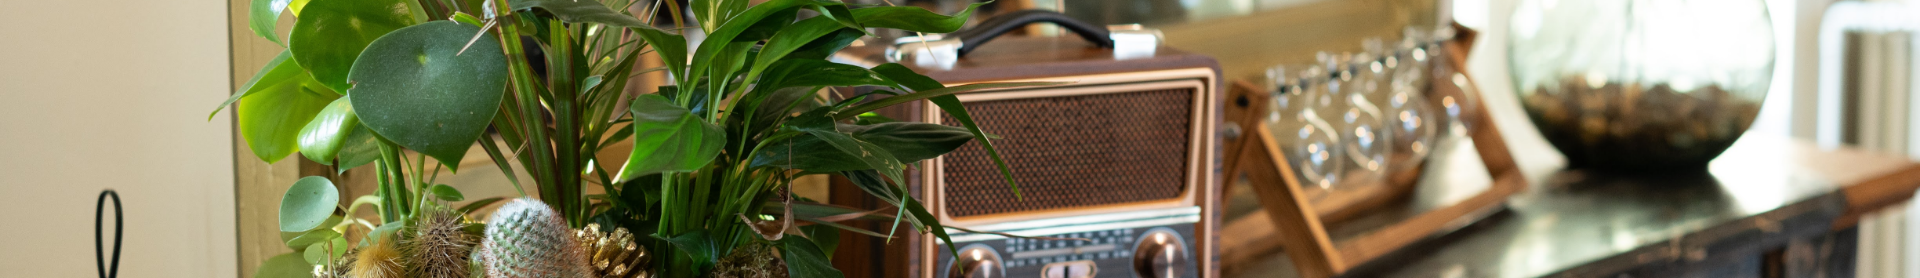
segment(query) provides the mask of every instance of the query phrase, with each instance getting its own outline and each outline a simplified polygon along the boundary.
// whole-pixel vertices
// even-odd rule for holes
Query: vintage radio
[[[977,141],[944,156],[919,164],[908,179],[914,194],[947,226],[1033,237],[1074,238],[1070,240],[1027,239],[949,229],[956,253],[932,237],[915,235],[885,243],[870,237],[846,237],[834,262],[851,277],[1149,277],[1215,277],[1219,219],[1219,140],[1214,136],[1220,117],[1218,65],[1214,59],[1158,46],[1158,33],[1135,26],[1104,28],[1074,21],[1057,13],[1024,10],[988,19],[974,28],[946,35],[896,39],[891,43],[869,41],[836,54],[837,62],[871,66],[896,61],[948,85],[1010,81],[1072,81],[1071,85],[975,92],[958,95],[980,127],[999,138],[992,141],[1012,170],[1022,196],[1018,199]],[[950,123],[953,119],[925,101],[881,112],[897,120]],[[995,37],[1037,21],[1053,23],[1075,33],[1078,37]],[[832,202],[850,206],[881,207],[852,186],[833,186]]]

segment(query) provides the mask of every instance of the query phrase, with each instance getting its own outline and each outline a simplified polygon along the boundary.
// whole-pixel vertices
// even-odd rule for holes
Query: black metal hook
[[[117,278],[118,266],[121,252],[122,234],[124,226],[121,202],[117,193],[110,188],[102,192],[97,202],[96,208],[95,231],[95,242],[96,260],[100,277],[105,278]],[[106,202],[110,196],[113,201],[115,216],[115,228],[113,249],[110,272],[107,260],[103,253],[103,248],[101,223]]]

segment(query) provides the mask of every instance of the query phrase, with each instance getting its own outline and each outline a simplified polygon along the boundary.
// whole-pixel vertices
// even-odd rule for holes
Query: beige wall
[[[232,135],[229,114],[207,121],[206,114],[230,92],[226,1],[199,0],[195,1],[1,1],[0,16],[0,247],[0,277],[95,277],[92,231],[95,196],[104,188],[118,189],[124,200],[125,230],[120,277],[235,277]]]

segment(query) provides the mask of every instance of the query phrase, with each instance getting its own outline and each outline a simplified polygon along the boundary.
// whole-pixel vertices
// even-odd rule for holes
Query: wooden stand
[[[1261,119],[1271,102],[1267,91],[1246,82],[1235,82],[1229,89],[1225,125],[1237,126],[1241,132],[1226,139],[1224,168],[1230,179],[1244,175],[1252,184],[1263,210],[1226,224],[1222,231],[1221,256],[1223,272],[1232,273],[1237,267],[1283,248],[1304,277],[1331,277],[1345,272],[1354,266],[1377,258],[1437,233],[1462,226],[1458,220],[1471,219],[1501,205],[1507,197],[1525,188],[1526,184],[1499,132],[1489,118],[1469,80],[1463,89],[1452,76],[1436,76],[1427,97],[1437,101],[1448,98],[1464,102],[1461,119],[1468,128],[1467,132],[1493,183],[1485,190],[1447,206],[1432,209],[1336,242],[1329,234],[1329,225],[1358,217],[1376,207],[1403,201],[1416,187],[1411,178],[1397,173],[1394,182],[1358,190],[1328,192],[1316,202],[1309,196],[1319,196],[1316,187],[1304,187],[1298,184],[1271,131]],[[1463,33],[1445,47],[1452,69],[1462,69],[1475,34],[1457,26]]]

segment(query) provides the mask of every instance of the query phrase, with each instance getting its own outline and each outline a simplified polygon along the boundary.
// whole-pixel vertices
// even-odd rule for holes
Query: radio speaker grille
[[[1023,199],[1017,199],[994,164],[977,142],[969,143],[944,156],[946,209],[951,216],[958,217],[1073,208],[1178,198],[1187,185],[1192,126],[1194,89],[1165,90],[969,102],[965,104],[975,120],[988,134],[997,135],[996,148],[1012,169]],[[953,117],[942,115],[942,123],[957,125]]]

